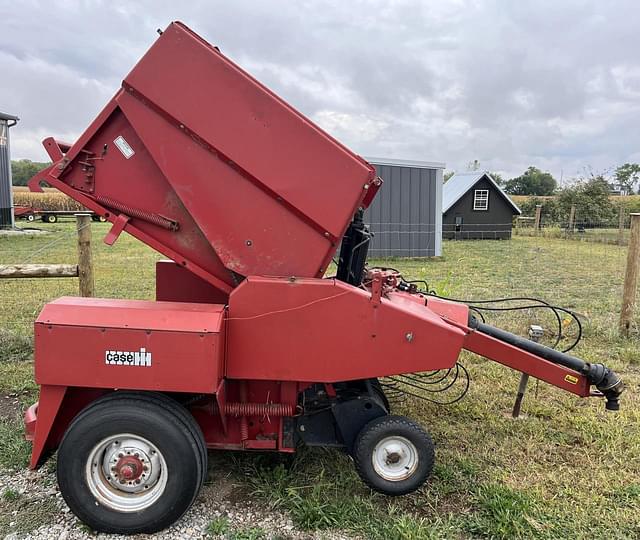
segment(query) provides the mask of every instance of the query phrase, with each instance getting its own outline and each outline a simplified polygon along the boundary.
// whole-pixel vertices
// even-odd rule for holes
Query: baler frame
[[[617,375],[600,364],[590,364],[481,323],[470,316],[468,306],[421,293],[393,269],[366,268],[369,233],[362,216],[381,184],[373,167],[318,128],[181,23],[172,23],[124,80],[121,88],[74,145],[47,138],[43,144],[54,163],[28,183],[36,191],[43,180],[113,223],[104,241],[111,246],[124,230],[171,259],[157,264],[155,301],[60,298],[44,307],[35,324],[35,371],[41,399],[25,413],[26,431],[33,444],[31,467],[38,467],[49,452],[58,449],[58,479],[64,498],[75,513],[95,530],[124,533],[153,532],[172,524],[192,504],[207,471],[206,448],[292,452],[301,444],[339,447],[351,454],[360,475],[369,486],[389,495],[402,495],[419,488],[430,474],[434,460],[433,442],[421,426],[403,417],[392,416],[379,378],[453,368],[463,348],[581,396],[604,395],[609,409],[616,409],[623,385]],[[340,243],[337,277],[323,277]]]

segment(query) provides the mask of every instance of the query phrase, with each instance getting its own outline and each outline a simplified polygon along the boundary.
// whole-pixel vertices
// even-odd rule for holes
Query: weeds
[[[24,497],[19,497],[16,499],[7,501],[3,499],[0,503],[0,536],[8,535],[12,533],[16,535],[21,535],[29,532],[43,525],[52,523],[58,512],[54,498],[31,499]]]
[[[227,533],[226,538],[228,540],[261,540],[267,538],[266,532],[260,527],[244,527],[237,529],[233,530]]]
[[[17,501],[20,497],[20,493],[15,490],[8,488],[6,489],[5,489],[2,495],[2,499],[7,502],[13,502]]]
[[[206,533],[211,536],[219,536],[225,534],[229,529],[229,523],[227,518],[223,516],[214,518],[210,521],[205,530]]]
[[[260,540],[268,538],[263,528],[254,526],[248,527],[232,528],[227,518],[223,516],[214,518],[210,521],[205,530],[205,532],[208,536],[215,537],[222,537],[226,540]]]
[[[14,470],[26,467],[28,463],[31,449],[30,445],[24,438],[23,429],[20,421],[5,419],[0,419],[0,467],[5,469]]]

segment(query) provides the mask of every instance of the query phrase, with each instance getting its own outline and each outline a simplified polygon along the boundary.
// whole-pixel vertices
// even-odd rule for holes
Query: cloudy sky
[[[451,1],[346,0],[326,1],[117,1],[52,1],[0,0],[0,110],[19,116],[21,121],[12,131],[12,158],[46,159],[39,142],[50,134],[64,140],[75,140],[120,85],[121,79],[157,36],[155,30],[180,19],[329,132],[362,155],[446,162],[448,169],[465,170],[469,161],[479,159],[481,167],[515,177],[531,164],[568,179],[588,166],[600,171],[628,161],[640,162],[640,3],[636,1],[523,0]]]

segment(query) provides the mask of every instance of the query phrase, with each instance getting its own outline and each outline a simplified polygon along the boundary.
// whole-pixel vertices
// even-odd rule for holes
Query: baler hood
[[[75,144],[66,145],[47,138],[45,146],[55,164],[36,180],[44,180],[116,224],[109,241],[113,241],[123,229],[228,293],[243,277],[250,274],[311,277],[321,277],[356,210],[369,204],[380,184],[373,167],[332,138],[181,23],[171,23],[123,81],[122,87]]]

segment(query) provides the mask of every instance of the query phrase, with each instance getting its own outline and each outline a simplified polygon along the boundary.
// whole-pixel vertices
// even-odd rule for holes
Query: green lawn
[[[585,338],[573,353],[591,361],[603,361],[622,375],[627,386],[619,414],[606,413],[601,399],[581,400],[542,383],[532,382],[523,406],[524,418],[514,422],[509,416],[520,375],[493,363],[466,353],[461,357],[471,374],[472,386],[464,400],[447,407],[411,400],[398,405],[395,412],[417,418],[431,433],[437,445],[438,464],[431,482],[417,493],[397,500],[373,494],[360,483],[348,458],[333,451],[303,451],[290,463],[276,465],[280,460],[253,454],[211,454],[212,472],[230,469],[249,495],[290,512],[295,523],[302,529],[339,529],[374,538],[640,538],[640,348],[637,334],[625,341],[616,336],[626,250],[617,246],[548,238],[517,237],[510,241],[444,242],[444,257],[432,260],[371,261],[400,268],[407,278],[424,279],[440,293],[454,297],[475,299],[517,295],[541,297],[579,312],[585,325]],[[38,311],[48,299],[78,291],[76,279],[0,281],[2,308],[0,315],[0,393],[17,393],[25,404],[37,398],[31,378],[31,324]],[[161,256],[124,234],[112,249],[100,242],[109,225],[93,224],[97,295],[114,297],[153,298],[154,261]],[[45,226],[55,234],[36,237],[0,237],[0,263],[44,262],[73,263],[76,256],[72,223]],[[0,429],[0,455],[13,458],[0,461],[0,468],[24,462],[27,447],[20,442],[18,424],[4,419]],[[523,332],[534,321],[550,329],[553,320],[532,310],[521,314],[506,313],[490,320],[508,329]]]

